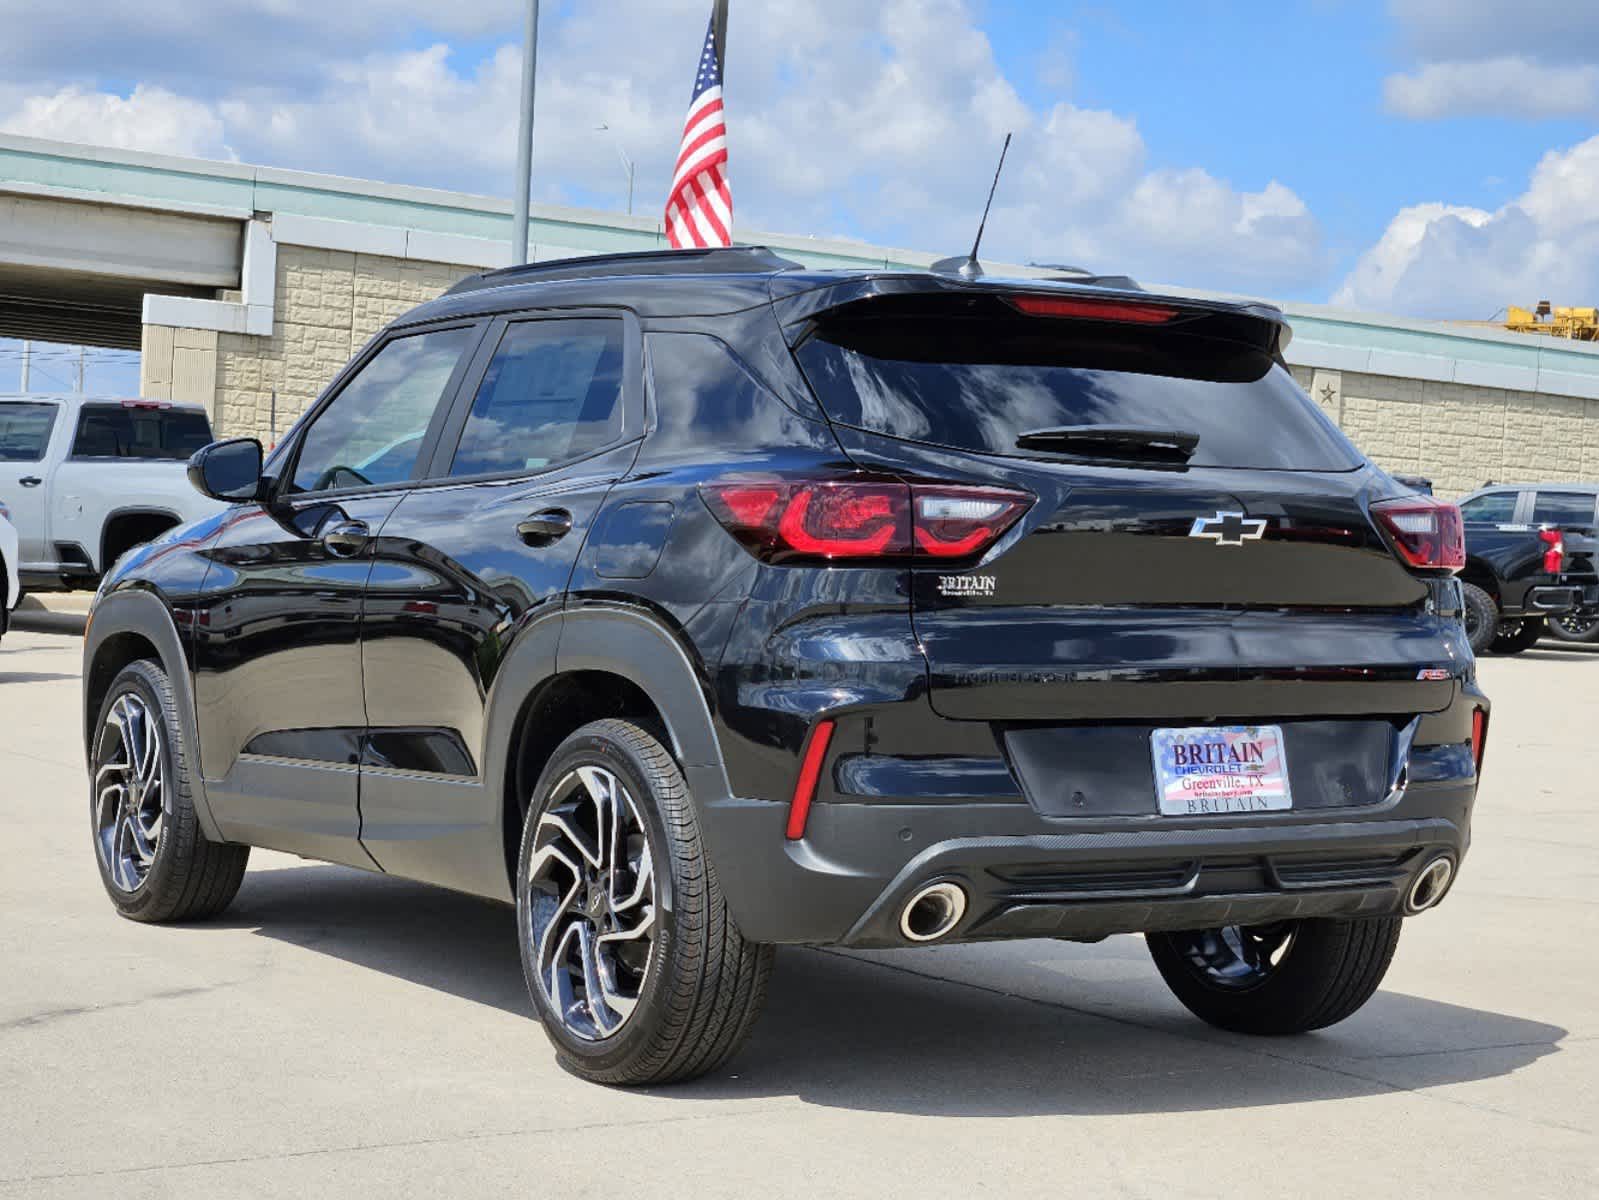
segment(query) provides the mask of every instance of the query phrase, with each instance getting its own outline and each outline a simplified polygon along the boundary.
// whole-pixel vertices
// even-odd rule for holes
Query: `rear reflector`
[[[1478,775],[1481,774],[1485,745],[1488,715],[1485,710],[1479,708],[1473,710],[1471,743],[1472,747],[1472,754]]]
[[[835,723],[832,719],[823,719],[813,726],[808,738],[792,799],[786,829],[786,838],[790,840],[802,839],[805,833],[810,809],[818,784]]]
[[[1142,303],[1041,295],[1014,295],[1008,298],[1012,306],[1027,315],[1085,319],[1141,324],[1163,324],[1179,316],[1179,310],[1168,306]]]
[[[768,562],[893,560],[921,556],[950,560],[971,558],[985,552],[1033,502],[1031,494],[1007,489],[957,485],[838,481],[779,481],[705,484],[700,491],[715,517],[752,553]]]
[[[1417,570],[1452,572],[1460,570],[1465,564],[1463,525],[1459,508],[1454,504],[1427,497],[1413,495],[1401,498],[1376,502],[1371,506],[1372,512],[1387,533],[1396,552],[1406,565]]]
[[[1560,575],[1564,568],[1564,546],[1563,533],[1557,529],[1541,529],[1538,536],[1545,546],[1543,557],[1542,568],[1545,573],[1553,575]]]

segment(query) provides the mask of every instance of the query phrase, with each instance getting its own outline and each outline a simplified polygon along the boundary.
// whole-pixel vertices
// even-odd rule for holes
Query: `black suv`
[[[102,585],[86,640],[84,715],[95,853],[118,911],[145,922],[209,917],[230,903],[255,845],[515,902],[526,983],[563,1064],[589,1079],[626,1084],[686,1079],[733,1055],[758,1016],[776,943],[876,947],[1027,937],[1083,941],[1141,931],[1176,996],[1207,1022],[1256,1034],[1314,1030],[1358,1010],[1383,979],[1405,917],[1441,899],[1466,849],[1487,720],[1450,575],[1463,561],[1458,509],[1409,492],[1369,464],[1294,384],[1279,355],[1289,333],[1275,308],[1149,295],[1127,279],[1004,280],[939,273],[810,271],[755,248],[620,256],[508,269],[471,278],[385,328],[329,387],[264,464],[255,441],[220,442],[195,455],[190,476],[233,507],[132,554]]]

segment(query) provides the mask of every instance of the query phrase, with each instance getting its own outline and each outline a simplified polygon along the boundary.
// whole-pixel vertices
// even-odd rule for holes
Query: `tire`
[[[1486,651],[1498,628],[1500,618],[1497,604],[1488,592],[1474,584],[1464,583],[1462,587],[1464,603],[1464,622],[1468,640],[1474,654],[1482,654]]]
[[[561,743],[540,775],[525,821],[517,882],[518,934],[525,982],[562,1067],[580,1077],[598,1083],[634,1086],[682,1081],[713,1071],[739,1050],[763,1007],[774,949],[745,940],[732,922],[702,841],[686,781],[659,738],[633,722],[608,718],[585,725]],[[599,830],[614,830],[609,857]],[[600,982],[597,1000],[589,994],[589,981]]]
[[[1234,1032],[1259,1035],[1297,1034],[1330,1026],[1352,1015],[1375,993],[1391,962],[1399,938],[1401,917],[1356,919],[1309,919],[1244,930],[1237,929],[1148,934],[1147,940],[1154,962],[1171,991],[1189,1010],[1209,1024]],[[1214,946],[1222,951],[1207,961],[1221,963],[1229,952],[1221,935],[1257,935],[1262,931],[1286,935],[1280,957],[1262,971],[1246,972],[1228,980],[1213,965],[1200,966],[1198,959]]]
[[[1530,617],[1514,622],[1514,628],[1496,634],[1490,644],[1490,650],[1496,654],[1512,655],[1521,653],[1533,647],[1546,632],[1546,620],[1542,617]],[[1501,625],[1501,630],[1505,629],[1508,622]]]
[[[1548,624],[1548,632],[1558,639],[1569,642],[1592,644],[1599,641],[1599,612],[1589,611],[1578,613],[1571,613],[1549,619]]]
[[[90,818],[95,854],[104,886],[119,914],[132,920],[150,923],[201,920],[225,910],[239,889],[248,860],[249,847],[209,841],[201,830],[193,803],[187,753],[171,681],[156,663],[141,659],[124,668],[112,682],[100,712],[91,747]]]

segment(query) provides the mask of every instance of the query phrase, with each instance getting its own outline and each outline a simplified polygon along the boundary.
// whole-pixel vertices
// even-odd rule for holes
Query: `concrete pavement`
[[[1040,1194],[1186,1197],[1391,1195],[1576,1196],[1599,1193],[1599,818],[1591,753],[1599,717],[1599,654],[1543,648],[1481,668],[1496,709],[1473,852],[1448,903],[1409,924],[1383,991],[1354,1019],[1316,1036],[1260,1041],[1218,1033],[1191,1019],[1163,988],[1139,939],[1122,936],[1091,947],[1048,942],[872,953],[780,952],[769,1008],[749,1048],[715,1079],[648,1093],[605,1090],[565,1076],[529,1014],[508,910],[449,893],[257,851],[237,903],[218,923],[148,928],[117,919],[101,890],[90,848],[78,719],[80,639],[37,613],[0,641],[0,805],[8,838],[0,888],[0,1197],[135,1196],[696,1196]]]

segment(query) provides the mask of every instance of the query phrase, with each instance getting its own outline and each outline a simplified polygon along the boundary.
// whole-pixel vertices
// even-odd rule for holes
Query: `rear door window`
[[[1461,505],[1462,516],[1466,522],[1504,524],[1512,522],[1519,493],[1511,491],[1484,494],[1467,501]]]
[[[832,420],[881,434],[984,453],[1059,458],[1018,447],[1018,436],[1029,431],[1095,426],[1199,435],[1188,462],[1192,466],[1318,470],[1353,470],[1364,459],[1263,347],[1223,338],[990,312],[982,315],[863,316],[824,320],[797,351],[797,359]]]
[[[165,407],[158,403],[85,404],[80,411],[71,451],[72,458],[164,460],[183,461],[212,441],[208,419],[203,412]]]
[[[623,326],[621,320],[600,318],[521,321],[507,327],[475,397],[448,473],[453,476],[533,473],[585,456],[619,439],[622,429]]]
[[[1532,516],[1532,523],[1562,526],[1593,526],[1595,522],[1595,498],[1592,494],[1540,491],[1536,494]]]
[[[19,402],[0,404],[0,462],[37,462],[44,458],[59,407],[52,403]]]

